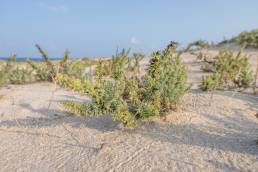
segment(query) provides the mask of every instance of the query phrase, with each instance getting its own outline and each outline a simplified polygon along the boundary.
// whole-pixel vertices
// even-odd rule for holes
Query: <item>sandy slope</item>
[[[258,171],[258,146],[255,142],[258,138],[258,119],[254,116],[258,111],[258,96],[229,92],[215,92],[212,99],[210,94],[193,88],[183,99],[181,112],[172,112],[165,121],[150,121],[143,124],[140,128],[133,130],[120,129],[118,122],[113,122],[109,116],[101,117],[76,117],[63,110],[59,103],[63,100],[89,101],[89,99],[56,87],[49,83],[39,83],[30,85],[12,86],[0,89],[0,171],[102,171],[180,171],[205,171],[242,171]],[[183,57],[190,71],[189,81],[197,86],[200,82],[202,74],[200,67],[201,63],[197,62],[188,54]],[[145,65],[149,62],[144,60],[141,65]]]

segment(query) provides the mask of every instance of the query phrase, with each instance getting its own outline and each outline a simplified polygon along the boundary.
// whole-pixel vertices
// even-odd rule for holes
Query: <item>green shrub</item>
[[[231,39],[222,41],[220,44],[232,43],[236,43],[238,44],[248,46],[246,47],[258,48],[258,29],[253,29],[255,30],[241,32],[238,36],[234,37]]]
[[[71,90],[76,91],[82,94],[93,94],[93,90],[94,90],[93,84],[90,80],[86,80],[80,79],[66,75],[58,74],[55,79],[57,84],[63,87],[73,89]]]
[[[176,107],[179,102],[181,97],[184,95],[188,88],[186,83],[187,79],[187,73],[186,69],[182,64],[180,60],[180,54],[176,52],[176,48],[175,44],[171,44],[163,51],[153,53],[151,61],[146,73],[143,77],[139,78],[134,75],[128,77],[127,72],[129,61],[128,52],[123,51],[112,58],[111,76],[103,78],[104,75],[102,71],[103,67],[101,63],[98,66],[96,74],[96,81],[82,80],[74,82],[72,78],[68,76],[57,76],[57,83],[61,85],[83,93],[87,94],[92,98],[92,102],[88,104],[68,101],[64,102],[63,104],[65,108],[79,115],[99,115],[112,114],[114,120],[120,120],[126,127],[135,128],[140,121],[161,115]],[[135,62],[133,67],[139,67],[139,63]]]
[[[51,61],[49,57],[45,51],[37,44],[36,45],[36,46],[39,51],[44,59],[45,65],[34,65],[30,63],[30,64],[35,70],[38,76],[38,78],[49,81],[54,81],[56,76],[59,74],[62,74],[77,78],[85,79],[86,76],[85,71],[86,67],[88,67],[94,64],[98,64],[93,60],[86,59],[84,60],[70,60],[70,52],[67,50],[65,51],[63,56],[60,61]]]
[[[203,83],[202,87],[204,90],[208,90],[222,88],[236,88],[245,87],[249,86],[252,82],[253,81],[253,77],[250,69],[250,65],[248,61],[248,57],[244,55],[241,49],[236,56],[231,51],[227,50],[222,50],[216,58],[212,65],[215,70],[213,74],[209,76],[205,76],[203,79]]]
[[[257,29],[250,31],[246,31],[239,34],[240,35],[235,38],[233,38],[233,41],[235,41],[242,45],[247,45],[245,46],[251,47],[258,48],[258,29]]]
[[[202,48],[206,48],[210,47],[210,46],[209,42],[208,42],[204,40],[196,40],[198,41],[191,42],[188,46],[187,50],[188,50],[192,47],[195,47],[201,49]]]
[[[23,84],[33,82],[35,81],[34,77],[31,70],[25,69],[19,69],[18,67],[11,71],[11,72],[8,77],[9,83],[12,84]]]
[[[0,86],[3,86],[9,84],[21,84],[33,82],[35,81],[35,78],[32,70],[28,68],[27,68],[26,64],[20,63],[22,64],[18,64],[16,61],[16,55],[14,54],[10,56],[10,57],[6,62],[2,63],[2,65],[0,71]]]
[[[49,57],[47,53],[37,44],[36,43],[36,47],[41,54],[45,62],[46,66],[47,69],[50,74],[50,75],[52,79],[53,80],[57,74],[58,72],[57,70],[60,68],[56,69],[58,68],[53,64],[55,63],[51,62]],[[65,59],[68,60],[68,59],[69,58]]]
[[[205,90],[210,91],[218,89],[220,86],[220,75],[217,73],[213,73],[215,74],[212,74],[204,76],[203,77],[202,89]]]
[[[72,78],[77,79],[75,78],[84,79],[86,77],[84,72],[86,67],[90,66],[90,65],[94,64],[94,60],[68,60],[70,59],[68,50],[65,51],[63,58],[59,61],[51,61],[49,57],[45,51],[37,44],[36,46],[43,58],[45,62],[33,62],[27,59],[26,63],[20,63],[16,62],[16,55],[12,54],[9,59],[5,62],[1,62],[0,67],[0,86],[8,84],[19,84],[30,83],[40,81],[51,81],[49,82],[55,81],[55,78],[60,74],[69,76]]]
[[[8,78],[5,72],[1,70],[0,71],[0,87],[1,87],[8,83]]]
[[[66,74],[72,77],[83,79],[91,77],[92,74],[93,76],[93,71],[89,71],[88,73],[85,73],[85,69],[88,67],[93,66],[91,65],[96,65],[98,62],[94,60],[86,59],[76,59],[68,61],[67,66],[67,70],[63,73]]]
[[[50,72],[44,64],[40,62],[32,62],[29,60],[27,60],[27,62],[33,70],[35,75],[35,80],[38,81],[52,81],[51,73]]]
[[[112,64],[111,62],[113,61],[108,60],[104,60],[100,59],[100,61],[99,59],[96,67],[95,74],[95,75],[100,77],[101,75],[101,77],[104,76],[110,76],[112,72],[111,67],[112,69]]]
[[[138,74],[140,73],[140,62],[144,57],[144,55],[138,53],[134,53],[132,58],[130,58],[128,64],[129,62],[128,67],[129,71],[130,71],[137,75]]]

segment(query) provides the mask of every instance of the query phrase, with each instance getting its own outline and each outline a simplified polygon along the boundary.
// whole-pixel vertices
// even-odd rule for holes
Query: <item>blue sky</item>
[[[108,56],[114,54],[117,47],[122,48],[127,48],[131,47],[134,52],[149,52],[164,47],[171,39],[180,42],[184,45],[187,43],[197,39],[203,39],[217,41],[221,40],[225,37],[230,37],[244,30],[258,28],[258,0],[187,0],[83,0],[0,0],[0,56],[8,56],[11,52],[15,52],[18,56],[25,57],[35,57],[40,56],[37,51],[34,45],[38,42],[48,52],[50,56],[57,57],[61,56],[67,47],[73,56]]]

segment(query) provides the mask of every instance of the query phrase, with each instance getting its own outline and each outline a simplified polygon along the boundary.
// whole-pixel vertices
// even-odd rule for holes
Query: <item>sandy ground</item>
[[[127,130],[120,127],[119,122],[113,122],[110,116],[94,117],[77,117],[65,111],[58,103],[63,100],[89,101],[88,98],[56,87],[49,83],[38,83],[29,85],[11,86],[0,89],[0,171],[118,171],[177,171],[181,172],[188,171],[224,171],[241,172],[258,171],[258,146],[256,142],[258,138],[258,120],[255,115],[258,111],[258,96],[233,92],[223,92],[217,91],[212,95],[194,88],[183,98],[181,111],[170,113],[165,121],[154,120],[146,122],[134,130]],[[198,83],[201,76],[198,62],[188,61],[188,66],[190,70],[190,77],[189,81]]]

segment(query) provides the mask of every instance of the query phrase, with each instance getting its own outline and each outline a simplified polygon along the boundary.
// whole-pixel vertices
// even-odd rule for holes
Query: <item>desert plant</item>
[[[52,81],[51,73],[50,72],[44,64],[40,62],[41,63],[35,62],[33,62],[29,60],[27,60],[27,62],[33,70],[35,73],[35,79],[38,81]]]
[[[106,76],[110,76],[112,72],[112,61],[108,60],[99,59],[95,70],[95,76],[100,77]]]
[[[69,76],[82,79],[89,78],[91,78],[94,72],[93,70],[92,72],[91,66],[98,65],[98,61],[94,60],[86,59],[76,59],[68,61],[67,65],[67,69],[64,73],[68,75]],[[85,71],[87,67],[91,71]],[[102,60],[104,61],[104,65],[106,63],[109,63],[106,61]],[[108,66],[107,64],[106,66]]]
[[[94,64],[98,64],[93,60],[87,60],[89,59],[81,60],[70,60],[70,52],[67,50],[65,51],[63,56],[60,61],[52,62],[46,52],[37,44],[36,45],[36,46],[40,53],[41,53],[45,63],[45,65],[37,65],[30,63],[31,67],[35,69],[38,74],[40,78],[44,78],[48,80],[49,82],[49,75],[50,77],[50,81],[55,81],[55,77],[59,74],[62,74],[67,75],[72,77],[84,79],[86,77],[85,74],[85,68]],[[107,66],[104,67],[107,68]]]
[[[0,71],[0,85],[2,86],[8,84],[21,84],[33,82],[35,81],[35,78],[32,70],[30,69],[24,64],[19,65],[16,61],[16,54],[12,54],[7,61],[2,64]]]
[[[47,53],[37,44],[36,43],[36,47],[41,54],[43,58],[46,65],[46,67],[48,71],[48,74],[49,72],[52,79],[53,81],[55,77],[56,77],[58,73],[62,73],[67,74],[69,66],[68,67],[68,62],[70,58],[69,54],[71,53],[67,50],[65,51],[63,56],[61,60],[57,63],[52,62],[49,57]],[[39,68],[38,71],[41,71]]]
[[[212,64],[214,69],[215,69],[214,73],[216,73],[209,76],[207,76],[203,77],[203,84],[202,89],[207,90],[218,88],[236,88],[245,87],[249,86],[252,82],[253,81],[253,77],[250,68],[250,64],[249,64],[247,56],[243,54],[243,50],[241,49],[236,55],[231,51],[225,49],[225,50],[220,51],[219,55],[213,59],[215,59],[215,60]]]
[[[68,73],[68,71],[69,65],[68,67],[69,63],[68,62],[70,58],[70,53],[68,49],[66,50],[65,51],[63,57],[60,62],[59,65],[59,71],[57,72],[62,73]]]
[[[0,70],[0,87],[5,85],[8,81],[8,77],[4,71]]]
[[[236,37],[231,40],[234,41],[235,41],[242,45],[246,45],[247,47],[251,47],[258,48],[258,29],[254,29],[256,30],[246,31],[241,33]]]
[[[4,66],[2,70],[6,72],[7,75],[11,73],[11,71],[15,68],[16,58],[17,60],[16,54],[12,53],[14,54],[11,54],[9,58],[8,57],[7,61]]]
[[[134,55],[133,53],[133,57],[129,59],[128,65],[128,69],[134,73],[135,74],[139,74],[140,72],[140,62],[144,57],[144,55],[139,53],[135,53]]]
[[[27,58],[26,63],[20,63],[16,62],[16,54],[11,54],[10,58],[5,62],[1,62],[0,69],[0,85],[2,86],[8,84],[21,84],[34,82],[39,81],[50,81],[50,82],[54,81],[58,74],[61,74],[69,76],[75,79],[80,78],[85,78],[84,72],[86,67],[94,64],[94,60],[75,60],[69,61],[70,57],[69,56],[69,52],[67,49],[65,52],[62,59],[58,61],[51,61],[49,57],[45,51],[37,44],[36,46],[39,51],[42,55],[44,62],[33,62],[28,59]]]
[[[86,80],[80,79],[66,75],[58,74],[55,79],[57,84],[63,87],[73,89],[71,90],[76,91],[82,94],[88,94],[92,93],[93,94],[94,89],[93,84],[91,80]]]
[[[88,94],[92,98],[92,102],[87,104],[68,101],[63,102],[64,107],[73,112],[80,115],[97,115],[112,114],[114,120],[120,120],[126,127],[135,127],[141,120],[148,119],[152,117],[156,117],[161,115],[176,107],[179,102],[181,97],[184,95],[188,88],[186,83],[187,77],[186,69],[182,64],[180,60],[180,54],[176,52],[176,44],[171,44],[163,51],[153,53],[150,65],[146,73],[141,79],[134,76],[126,76],[127,67],[129,58],[128,57],[128,51],[123,51],[112,58],[112,72],[109,78],[103,78],[102,64],[100,63],[96,73],[96,81],[78,80],[75,82],[68,76],[58,76],[58,84],[68,87],[79,92]],[[133,63],[138,67],[139,63]]]
[[[176,53],[176,46],[171,44],[162,52],[155,52],[152,57],[149,68],[148,69],[148,74],[150,74],[146,76],[150,78],[150,83],[151,87],[153,87],[154,91],[157,87],[159,89],[159,93],[161,97],[161,101],[162,109],[168,109],[172,107],[173,108],[179,101],[180,97],[185,93],[188,88],[186,83],[187,77],[187,72],[186,68],[182,64],[180,58],[181,53]]]
[[[52,80],[54,79],[57,74],[58,73],[56,68],[53,62],[51,62],[49,57],[47,53],[42,49],[40,45],[37,44],[35,45],[38,50],[41,54],[46,64],[48,70],[49,70]]]
[[[21,68],[20,70],[18,67],[16,68],[9,74],[8,79],[10,84],[23,84],[33,82],[35,81],[34,76],[32,73],[32,70]]]
[[[253,29],[255,30],[241,32],[240,34],[230,39],[226,39],[219,44],[223,44],[222,45],[224,44],[229,43],[236,43],[238,44],[248,46],[246,47],[258,48],[258,29]]]
[[[220,86],[220,75],[218,73],[214,73],[212,74],[203,76],[203,80],[202,87],[203,90],[212,91],[213,91],[219,88]]]
[[[198,40],[194,41],[188,44],[187,50],[191,49],[192,47],[196,47],[198,49],[206,48],[210,47],[210,46],[209,42],[208,42],[204,40]]]

